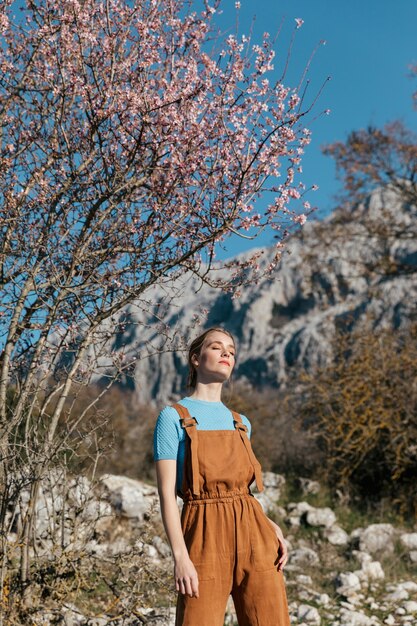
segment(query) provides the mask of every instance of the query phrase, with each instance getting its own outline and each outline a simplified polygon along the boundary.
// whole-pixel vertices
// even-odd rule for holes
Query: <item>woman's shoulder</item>
[[[158,421],[164,423],[169,423],[178,422],[180,418],[179,414],[174,405],[165,405],[161,410],[158,416]]]
[[[176,401],[173,401],[172,404],[164,406],[159,413],[158,420],[160,416],[162,419],[173,420],[179,420],[180,416],[178,410],[176,407],[177,403],[187,409],[187,403],[188,397],[184,397]]]

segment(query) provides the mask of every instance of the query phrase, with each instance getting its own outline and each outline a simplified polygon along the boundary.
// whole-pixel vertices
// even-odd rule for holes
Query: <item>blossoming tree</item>
[[[212,279],[207,272],[214,260],[216,245],[233,233],[255,236],[268,225],[278,233],[277,260],[288,225],[306,219],[289,208],[289,200],[299,198],[304,188],[294,180],[310,133],[300,122],[309,106],[303,104],[302,84],[293,90],[273,76],[274,47],[267,34],[258,46],[245,37],[216,35],[214,21],[218,4],[195,6],[181,0],[38,0],[27,0],[25,4],[10,1],[1,4],[0,91],[0,278],[2,295],[0,305],[0,476],[3,492],[9,494],[9,518],[2,507],[1,529],[6,532],[23,485],[30,485],[30,503],[36,499],[39,480],[67,441],[58,434],[60,420],[69,418],[68,400],[74,388],[88,379],[85,364],[90,348],[99,341],[100,325],[132,301],[145,303],[149,287],[190,271],[224,289],[236,288],[249,268],[256,272],[256,253],[243,263],[229,263],[229,279]],[[33,527],[30,504],[23,515],[19,540],[22,552],[20,581],[28,586],[30,575],[28,548]],[[5,575],[7,548],[2,537],[3,558],[2,581]]]

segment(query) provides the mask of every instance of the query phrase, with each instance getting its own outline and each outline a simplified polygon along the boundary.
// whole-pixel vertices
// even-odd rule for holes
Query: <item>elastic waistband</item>
[[[210,493],[201,495],[200,497],[186,498],[184,500],[184,504],[198,505],[205,504],[224,502],[228,502],[240,499],[245,499],[253,497],[249,490],[244,491],[235,491],[221,492],[218,494],[212,494]]]

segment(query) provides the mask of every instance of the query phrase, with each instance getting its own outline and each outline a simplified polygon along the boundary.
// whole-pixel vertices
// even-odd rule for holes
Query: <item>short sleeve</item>
[[[154,460],[177,460],[179,443],[181,438],[179,418],[177,411],[172,407],[167,406],[163,409],[158,416],[154,432]]]

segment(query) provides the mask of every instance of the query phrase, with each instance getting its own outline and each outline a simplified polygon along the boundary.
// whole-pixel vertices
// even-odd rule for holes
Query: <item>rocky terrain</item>
[[[285,571],[292,624],[304,626],[389,626],[417,624],[417,527],[409,529],[387,522],[355,526],[343,510],[342,517],[352,528],[347,528],[337,516],[340,507],[319,506],[321,490],[320,483],[305,479],[299,479],[298,499],[291,499],[284,476],[264,472],[265,492],[255,495],[269,513],[285,528],[290,551],[289,561]],[[168,586],[160,589],[157,601],[150,604],[141,588],[127,590],[130,606],[127,617],[121,594],[117,605],[108,602],[109,591],[92,590],[88,603],[80,588],[69,588],[64,596],[62,590],[54,602],[47,596],[42,608],[34,608],[29,624],[40,626],[63,624],[67,626],[115,626],[149,624],[163,626],[173,625],[175,596],[170,590],[172,565],[170,553],[159,519],[156,488],[152,485],[121,476],[105,475],[93,486],[86,478],[69,481],[56,473],[44,482],[37,505],[34,552],[39,560],[52,564],[76,554],[78,570],[87,578],[83,560],[92,560],[96,575],[111,562],[118,563],[119,577],[125,575],[122,568],[132,569],[135,577],[139,579],[144,568],[152,572],[152,586],[159,580],[168,580]],[[225,624],[235,625],[233,606],[230,602]],[[17,535],[10,533],[9,542],[12,548]]]
[[[416,208],[404,202],[390,189],[375,191],[368,201],[343,213],[336,211],[324,222],[311,221],[289,240],[280,264],[271,278],[249,283],[238,298],[211,288],[192,275],[184,276],[172,285],[156,286],[149,294],[149,304],[140,308],[134,305],[127,307],[122,314],[124,328],[115,335],[114,320],[108,322],[109,348],[135,363],[130,377],[124,378],[124,384],[134,388],[140,400],[166,402],[178,397],[185,389],[186,353],[168,340],[171,335],[194,336],[202,327],[225,325],[238,339],[238,364],[235,374],[237,379],[256,385],[285,386],[289,373],[300,368],[312,369],[318,364],[325,364],[331,355],[331,342],[336,328],[363,325],[370,329],[378,327],[400,328],[417,318],[417,265]],[[270,263],[272,250],[263,249],[260,262],[261,269]],[[100,357],[97,364],[101,373],[111,369],[110,359]],[[196,316],[201,320],[201,326],[196,328]]]

